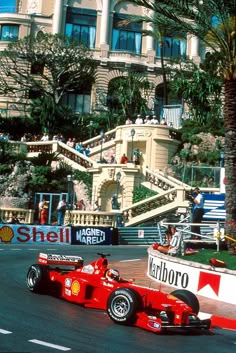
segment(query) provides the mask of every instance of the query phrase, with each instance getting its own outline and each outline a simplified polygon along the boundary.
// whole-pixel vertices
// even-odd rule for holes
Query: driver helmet
[[[112,280],[119,281],[120,279],[120,274],[118,270],[114,269],[109,269],[106,273],[106,278],[110,281],[114,281]]]

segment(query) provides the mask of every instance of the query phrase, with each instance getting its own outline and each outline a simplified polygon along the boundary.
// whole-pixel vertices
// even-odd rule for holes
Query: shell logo
[[[12,229],[8,226],[4,226],[0,228],[0,236],[1,242],[10,243],[13,237],[14,237],[14,233]]]
[[[78,281],[76,280],[74,281],[73,281],[71,286],[72,294],[74,295],[78,295],[78,294],[80,291],[80,285]]]

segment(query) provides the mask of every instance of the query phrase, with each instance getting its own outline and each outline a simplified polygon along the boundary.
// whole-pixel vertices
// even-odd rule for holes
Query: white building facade
[[[148,29],[148,24],[134,23],[124,26],[120,25],[120,21],[127,19],[130,14],[140,16],[144,15],[143,9],[126,1],[113,0],[0,0],[0,50],[6,49],[7,44],[28,35],[36,36],[39,32],[64,34],[82,41],[93,51],[94,58],[99,62],[94,85],[83,92],[76,92],[65,98],[75,112],[84,113],[108,111],[107,98],[109,91],[109,83],[116,78],[125,77],[131,70],[140,73],[152,83],[154,88],[149,99],[149,109],[152,114],[160,115],[163,104],[163,79],[160,56],[160,44],[151,37],[142,35],[142,29]],[[169,58],[186,57],[192,58],[196,62],[200,62],[200,48],[198,38],[186,34],[186,38],[179,39],[178,36],[166,36],[164,43],[164,56],[167,64]],[[12,111],[17,102],[12,98],[0,97],[0,112]],[[181,99],[169,96],[169,104],[182,104]]]

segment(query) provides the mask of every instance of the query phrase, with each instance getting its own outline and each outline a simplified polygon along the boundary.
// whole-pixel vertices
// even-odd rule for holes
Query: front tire
[[[116,323],[126,325],[134,323],[136,319],[136,315],[139,305],[139,301],[137,293],[127,288],[120,288],[111,293],[108,299],[107,304],[107,312],[110,318]]]
[[[33,264],[35,265],[31,265],[28,271],[26,278],[26,283],[28,288],[31,292],[38,293],[45,293],[47,292],[49,287],[48,274],[48,270],[47,266],[37,265],[39,264]]]
[[[194,312],[197,316],[198,315],[200,307],[198,299],[195,294],[187,290],[183,290],[179,289],[172,292],[171,291],[171,295],[172,295],[186,303],[186,304],[192,308],[193,314]]]

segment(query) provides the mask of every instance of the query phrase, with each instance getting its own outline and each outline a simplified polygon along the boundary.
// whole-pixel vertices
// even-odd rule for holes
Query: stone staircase
[[[158,195],[149,198],[141,201],[130,206],[116,211],[122,218],[124,226],[136,226],[153,218],[157,219],[162,218],[169,213],[175,213],[182,209],[183,214],[189,207],[189,203],[186,199],[186,191],[190,191],[191,187],[159,170],[154,171],[147,168],[145,170],[140,168],[140,172],[143,176],[140,178],[141,184],[153,190],[157,191]],[[59,141],[49,141],[45,142],[41,141],[37,142],[17,143],[15,147],[21,150],[26,149],[28,156],[35,156],[41,152],[57,152],[62,160],[74,169],[85,171],[89,168],[103,167],[100,161],[100,156],[108,156],[115,151],[115,130],[105,133],[102,141],[100,135],[82,143],[84,147],[89,146],[91,151],[89,157],[78,152],[74,149]],[[108,165],[106,163],[104,167]]]

